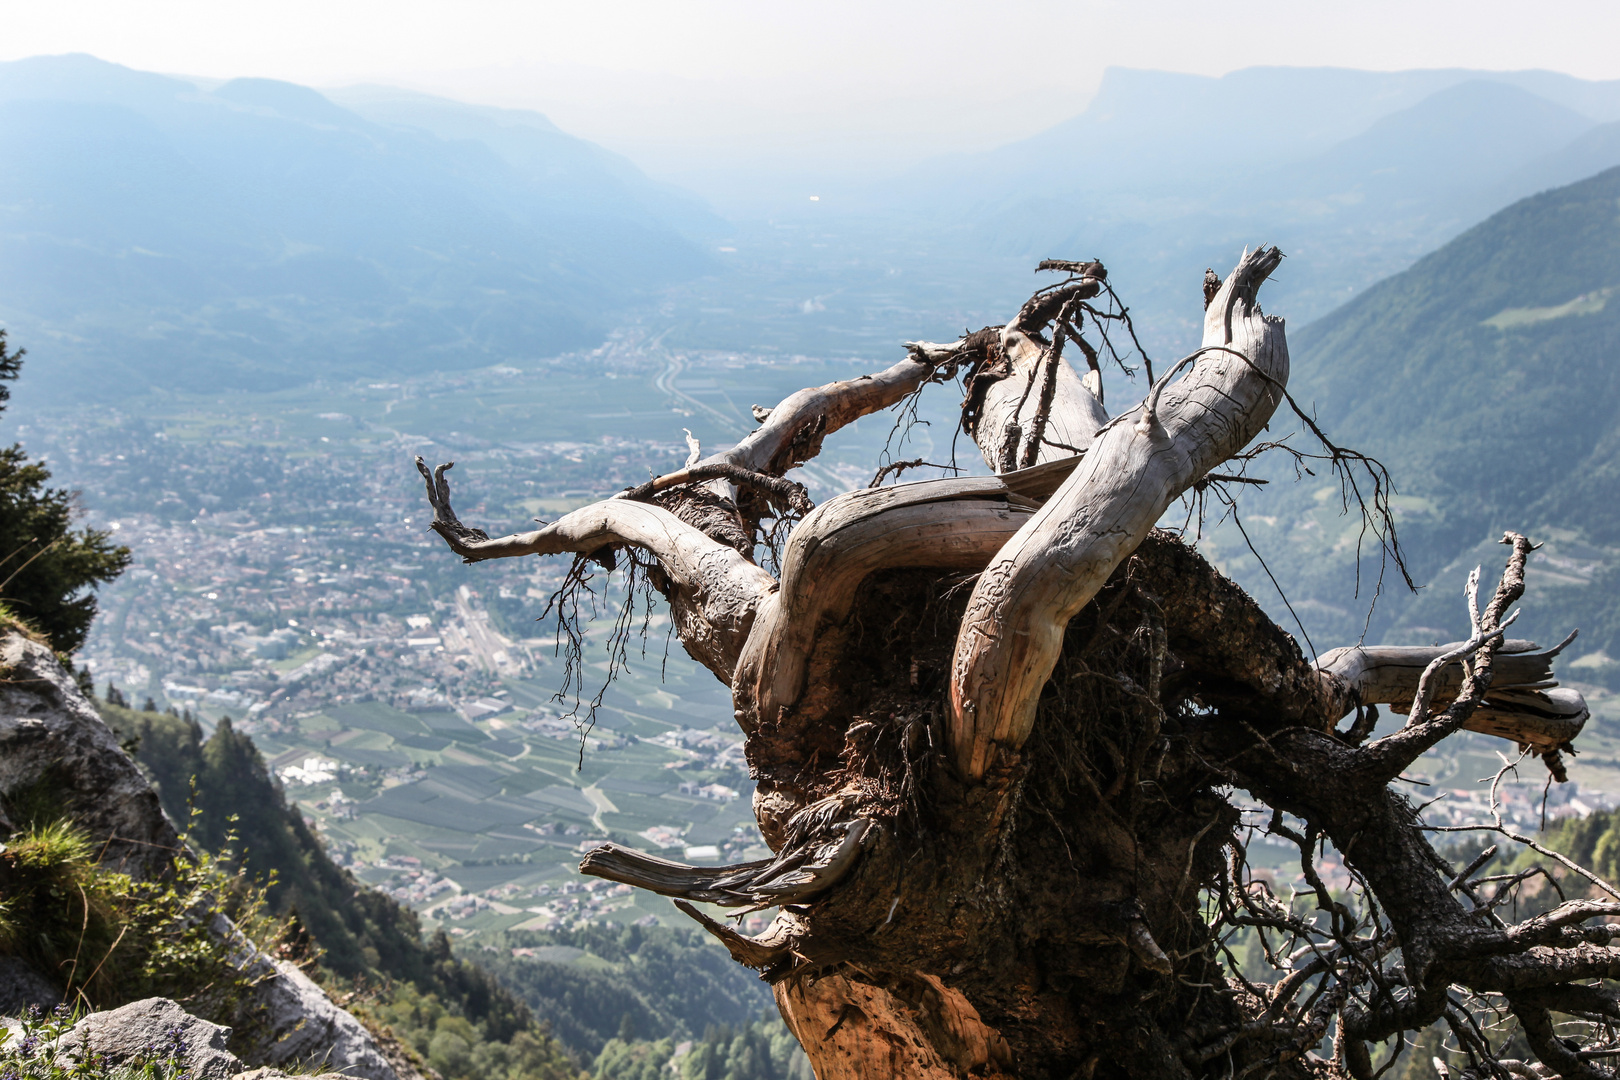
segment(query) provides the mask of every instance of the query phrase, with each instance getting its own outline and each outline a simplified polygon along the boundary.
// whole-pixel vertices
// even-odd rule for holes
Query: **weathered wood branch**
[[[1009,373],[985,388],[972,434],[986,462],[997,472],[1009,472],[1021,465],[1020,450],[1028,443],[1032,464],[1048,462],[1087,449],[1108,418],[1100,399],[1100,382],[1092,388],[1060,354],[1054,361],[1049,346],[1014,323],[1002,331],[1001,345]],[[1032,440],[1025,440],[1038,426],[1039,434]],[[1041,386],[1049,372],[1053,381],[1047,386]]]
[[[1436,658],[1461,647],[1462,642],[1429,646],[1360,645],[1331,650],[1320,655],[1318,667],[1323,674],[1338,680],[1334,691],[1343,701],[1346,713],[1356,702],[1394,705],[1412,702],[1421,673]],[[1555,686],[1552,662],[1576,637],[1572,634],[1552,649],[1543,649],[1530,640],[1506,639],[1497,651],[1497,689]],[[1460,664],[1446,667],[1437,674],[1434,690],[1438,701],[1454,696],[1461,685],[1464,676]]]
[[[797,391],[771,409],[759,411],[765,416],[760,427],[733,447],[707,460],[722,461],[754,472],[779,476],[798,463],[815,457],[824,438],[861,417],[896,404],[937,374],[939,364],[948,364],[953,354],[949,346],[928,347],[920,344],[909,349],[907,358],[880,372]]]
[[[1527,919],[1509,928],[1506,936],[1517,947],[1565,944],[1564,936],[1573,925],[1594,918],[1620,916],[1620,903],[1584,899],[1566,902],[1551,911]],[[1620,934],[1620,926],[1608,924],[1606,928],[1610,934]]]
[[[1262,429],[1281,400],[1289,369],[1283,322],[1263,315],[1255,301],[1257,289],[1282,258],[1275,248],[1263,248],[1244,257],[1206,312],[1204,344],[1222,347],[1198,357],[1185,377],[1171,384],[1173,373],[1155,385],[1148,402],[1105,427],[1061,488],[991,561],[978,581],[959,631],[951,678],[949,738],[957,767],[967,778],[982,778],[998,748],[1016,750],[1030,733],[1039,694],[1056,661],[1067,624],[1144,538],[1171,502],[1196,481],[1238,451]]]
[[[665,474],[625,490],[613,498],[634,501],[645,501],[655,494],[684,485],[716,480],[723,480],[742,487],[753,487],[768,493],[799,513],[808,513],[815,508],[804,486],[778,477],[756,472],[721,460],[707,464],[692,464],[674,472]]]
[[[1463,728],[1502,737],[1545,753],[1575,739],[1590,715],[1580,692],[1557,686],[1551,663],[1574,639],[1573,633],[1555,648],[1543,649],[1529,641],[1507,640],[1496,651],[1492,688]],[[1433,646],[1350,646],[1322,654],[1318,669],[1341,717],[1358,705],[1390,705],[1405,711],[1411,708],[1423,671],[1438,658],[1462,650],[1464,642]],[[1432,683],[1433,702],[1443,708],[1454,700],[1465,678],[1460,661],[1439,669]]]
[[[610,843],[589,851],[579,865],[580,872],[624,883],[669,896],[733,907],[759,907],[804,903],[826,892],[851,870],[874,825],[868,818],[847,816],[854,801],[836,795],[800,810],[787,824],[787,841],[773,859],[718,867],[703,867],[683,864]]]
[[[1518,617],[1505,613],[1523,595],[1525,566],[1533,546],[1525,536],[1508,531],[1500,542],[1512,548],[1500,581],[1484,611],[1480,612],[1477,601],[1478,569],[1470,576],[1467,597],[1473,632],[1468,644],[1430,663],[1421,675],[1406,726],[1369,744],[1363,754],[1373,773],[1393,776],[1430,747],[1474,720],[1495,685],[1496,665],[1504,628]],[[1483,643],[1465,667],[1463,680],[1452,702],[1437,713],[1431,713],[1423,697],[1431,693],[1445,659],[1471,651],[1475,642]],[[1556,721],[1558,715],[1546,709],[1538,719],[1530,708],[1509,703],[1497,705],[1498,722],[1511,713],[1519,712],[1525,728],[1519,741],[1532,746],[1531,720]],[[1546,762],[1561,782],[1564,778],[1556,753],[1559,743],[1542,749]],[[1584,723],[1584,703],[1579,703],[1575,723]],[[1536,692],[1519,690],[1520,697]]]
[[[1056,386],[1060,368],[1065,367],[1062,356],[1064,346],[1069,337],[1067,322],[1071,315],[1073,300],[1059,314],[1056,328],[1040,365],[1040,389],[1036,397],[1036,408],[1030,422],[1018,460],[1018,467],[1030,467],[1038,463],[1041,450],[1053,448],[1044,437],[1055,401]],[[1101,408],[1100,385],[1096,388],[1085,386],[1088,393],[1096,399],[1099,412]],[[1076,444],[1076,449],[1084,449]]]
[[[725,946],[735,961],[757,970],[765,971],[788,959],[800,933],[799,921],[789,912],[780,912],[762,934],[752,936],[744,935],[729,926],[710,917],[683,899],[675,899],[675,907],[698,923]]]
[[[652,554],[673,587],[670,596],[687,650],[728,683],[736,658],[753,623],[757,603],[776,589],[773,576],[732,549],[659,507],[629,500],[606,500],[577,510],[538,530],[495,538],[461,523],[451,507],[444,465],[431,472],[419,456],[416,464],[426,480],[435,516],[431,526],[453,551],[469,563],[491,559],[568,553],[589,554],[613,545],[630,544]]]
[[[824,438],[857,419],[895,404],[927,382],[955,371],[958,344],[909,343],[907,358],[881,372],[796,391],[772,409],[754,405],[753,414],[760,427],[732,448],[702,459],[695,440],[687,436],[692,452],[683,469],[643,484],[616,498],[643,499],[671,490],[689,494],[669,505],[678,515],[727,545],[751,554],[764,508],[740,495],[733,499],[732,484],[742,491],[762,492],[802,514],[814,508],[803,486],[781,478],[788,470],[819,455]]]
[[[738,719],[746,731],[794,706],[803,691],[810,653],[823,626],[840,622],[846,616],[864,578],[880,570],[915,566],[971,572],[982,568],[1034,511],[1035,503],[1009,492],[1003,480],[991,477],[935,480],[853,491],[825,503],[797,527],[785,552],[779,591],[762,601],[754,627],[740,657],[733,687],[739,706]]]
[[[772,864],[770,859],[718,867],[700,867],[668,860],[608,842],[589,851],[578,865],[581,873],[628,884],[664,895],[731,906],[741,906],[755,903],[754,896],[739,893],[730,886],[736,883],[746,884],[752,876]]]

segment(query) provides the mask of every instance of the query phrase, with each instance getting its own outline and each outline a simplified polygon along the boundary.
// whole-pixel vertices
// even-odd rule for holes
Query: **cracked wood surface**
[[[761,718],[775,718],[780,710],[793,707],[803,690],[810,653],[823,624],[840,622],[847,614],[862,580],[882,569],[926,567],[949,571],[979,571],[1028,518],[1036,504],[1010,492],[999,477],[936,480],[854,491],[830,500],[804,520],[794,532],[784,557],[780,589],[761,603],[754,628],[739,660],[734,690],[739,703],[738,720],[746,732],[756,728]]]
[[[1102,586],[1117,565],[1140,544],[1172,501],[1206,473],[1243,448],[1262,429],[1281,400],[1289,369],[1282,319],[1262,316],[1254,294],[1282,256],[1271,248],[1245,255],[1206,312],[1204,343],[1241,352],[1246,360],[1222,351],[1200,355],[1184,378],[1174,382],[1175,370],[1153,387],[1147,402],[1103,429],[1065,483],[992,560],[978,580],[959,631],[950,687],[949,738],[959,770],[969,778],[982,778],[999,750],[1017,751],[1029,734],[1039,694],[1055,664],[1069,620]]]
[[[1554,751],[1579,735],[1589,715],[1584,698],[1578,691],[1558,687],[1551,664],[1573,637],[1546,651],[1529,641],[1506,640],[1496,654],[1492,688],[1463,728],[1533,746],[1538,754]],[[1342,717],[1357,705],[1383,704],[1408,709],[1415,698],[1423,672],[1435,659],[1462,649],[1462,642],[1433,646],[1352,646],[1323,653],[1318,664]],[[1464,681],[1463,665],[1456,661],[1440,669],[1432,683],[1436,703],[1443,706],[1455,698]]]

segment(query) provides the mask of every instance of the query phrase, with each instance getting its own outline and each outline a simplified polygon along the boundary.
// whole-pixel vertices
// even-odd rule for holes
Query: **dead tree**
[[[1620,896],[1571,902],[1516,925],[1500,917],[1506,891],[1441,858],[1394,780],[1423,752],[1462,728],[1500,735],[1554,770],[1587,716],[1580,695],[1554,687],[1550,651],[1505,638],[1531,544],[1510,533],[1506,572],[1462,643],[1432,648],[1350,647],[1311,661],[1250,597],[1157,523],[1176,499],[1216,486],[1285,402],[1289,363],[1282,320],[1262,314],[1256,294],[1282,255],[1263,247],[1207,286],[1202,348],[1153,380],[1144,400],[1110,418],[1103,408],[1096,338],[1129,334],[1100,264],[1049,263],[1065,280],[1036,294],[1011,321],[948,344],[911,343],[906,359],[877,374],[800,391],[756,416],[761,426],[735,446],[670,475],[526,533],[494,538],[457,520],[443,474],[419,460],[440,535],[466,561],[561,553],[610,565],[622,554],[650,574],[689,653],[730,687],[757,789],[754,811],[774,858],[719,868],[686,866],[612,844],[589,854],[581,870],[669,895],[766,980],[821,1078],[1373,1076],[1373,1046],[1444,1020],[1480,1075],[1609,1076],[1605,1025],[1620,1019],[1620,996],[1596,980],[1620,976],[1620,948],[1610,947]],[[833,498],[798,520],[770,575],[753,558],[763,522],[807,504],[784,476],[844,425],[958,376],[966,385],[962,422],[997,475],[870,487]],[[1274,810],[1269,831],[1299,844],[1310,904],[1285,903],[1247,873],[1236,790]],[[1278,970],[1262,983],[1233,965],[1226,941],[1238,929],[1261,932]],[[767,932],[748,938],[689,902],[780,910]],[[1535,1065],[1516,1060],[1477,1019],[1490,1009],[1511,1018]],[[1329,892],[1314,867],[1325,843],[1339,851],[1355,882],[1348,895]],[[1409,718],[1395,734],[1370,739],[1377,704],[1398,706]],[[1577,1040],[1551,1014],[1588,1022]],[[1355,457],[1328,444],[1335,466]]]

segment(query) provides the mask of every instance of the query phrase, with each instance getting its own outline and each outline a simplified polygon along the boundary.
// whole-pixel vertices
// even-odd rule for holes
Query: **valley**
[[[663,899],[577,875],[579,855],[605,839],[697,863],[764,857],[728,692],[672,642],[667,615],[639,595],[626,664],[608,682],[613,622],[626,598],[617,579],[595,580],[597,607],[583,609],[583,665],[571,692],[555,622],[539,618],[569,567],[564,559],[461,565],[424,526],[429,513],[411,456],[457,461],[451,481],[488,528],[518,530],[675,466],[687,454],[682,428],[717,446],[748,430],[751,401],[843,375],[848,365],[806,359],[787,364],[755,355],[670,353],[630,329],[601,349],[536,365],[222,397],[180,397],[39,415],[20,432],[81,495],[91,526],[110,529],[137,554],[131,570],[102,593],[102,615],[81,656],[100,693],[188,713],[210,728],[225,717],[253,739],[292,800],[321,833],[333,860],[463,937],[489,932],[686,921]],[[887,420],[846,431],[805,478],[818,498],[867,482],[890,427]],[[909,453],[937,453],[924,428]]]
[[[174,395],[121,407],[47,413],[21,430],[92,509],[88,520],[134,548],[136,565],[103,593],[103,614],[82,656],[100,691],[193,714],[208,727],[226,716],[251,737],[338,864],[465,939],[509,931],[684,922],[667,901],[576,874],[581,854],[606,839],[689,862],[740,862],[767,854],[752,817],[750,782],[727,691],[674,644],[660,604],[625,596],[619,578],[599,574],[597,607],[583,610],[583,663],[573,684],[555,622],[539,618],[568,569],[562,558],[460,565],[431,533],[412,456],[458,462],[450,477],[468,516],[496,532],[549,518],[679,464],[686,454],[682,428],[716,447],[751,429],[750,404],[849,373],[853,363],[667,349],[653,334],[628,326],[600,349],[542,363],[218,398]],[[1620,696],[1582,681],[1596,712],[1567,785],[1547,799],[1531,770],[1502,787],[1506,817],[1523,827],[1620,802]],[[1453,739],[1408,773],[1436,820],[1456,824],[1489,816],[1483,782],[1501,766],[1498,741],[1470,734]],[[893,423],[877,416],[839,435],[803,478],[817,500],[868,482]],[[944,388],[927,397],[906,454],[947,461],[956,394]],[[1275,594],[1228,526],[1211,529],[1201,541],[1211,556],[1270,605]],[[1247,524],[1261,551],[1289,563],[1286,519],[1257,514]],[[1354,524],[1323,499],[1308,501],[1303,520],[1334,533]],[[623,667],[609,656],[622,604],[637,604]],[[1567,539],[1532,564],[1556,574]]]
[[[1289,320],[1290,392],[1330,437],[1389,466],[1388,501],[1418,591],[1406,591],[1323,458],[1229,459],[1239,477],[1197,483],[1159,522],[1196,545],[1312,655],[1360,640],[1429,645],[1467,636],[1462,582],[1473,565],[1500,568],[1503,528],[1533,535],[1520,633],[1548,645],[1581,628],[1556,671],[1592,708],[1564,786],[1501,740],[1461,733],[1414,762],[1393,781],[1433,828],[1501,820],[1526,834],[1581,826],[1620,804],[1620,518],[1615,515],[1620,287],[1620,86],[1540,73],[1251,68],[1218,78],[1114,69],[1079,116],[994,152],[935,158],[900,175],[767,196],[731,218],[531,111],[474,106],[373,85],[318,92],[273,80],[187,81],[73,56],[0,64],[0,130],[17,162],[0,173],[0,317],[28,358],[7,431],[75,494],[78,519],[132,549],[132,566],[101,591],[92,635],[75,657],[102,697],[195,738],[261,756],[279,791],[256,775],[338,907],[360,881],[411,910],[398,924],[415,947],[475,960],[526,1001],[583,1062],[656,1055],[649,1076],[700,1048],[788,1038],[779,1022],[751,1027],[769,993],[665,898],[578,873],[580,857],[609,842],[689,864],[734,864],[768,857],[730,690],[683,652],[659,595],[633,572],[557,557],[461,564],[433,532],[414,458],[445,464],[459,514],[492,535],[527,530],[679,466],[742,439],[783,396],[898,362],[908,339],[949,340],[1017,313],[1043,256],[1099,257],[1135,320],[1096,386],[1116,418],[1144,396],[1144,359],[1162,376],[1198,339],[1203,266],[1225,271],[1245,246],[1274,239],[1287,256],[1264,300]],[[791,474],[818,503],[874,482],[880,466],[921,459],[900,481],[987,472],[973,441],[959,435],[963,386],[945,379],[904,411],[866,415]],[[1284,899],[1315,891],[1269,802],[1211,783],[1243,816],[1249,864]],[[1271,132],[1264,162],[1201,112],[1234,109]],[[1323,842],[1320,878],[1338,896],[1356,888],[1347,861]],[[386,970],[364,926],[345,939],[351,971]],[[1315,453],[1311,433],[1279,410],[1264,438]],[[393,1020],[437,1044],[414,1004]],[[759,932],[775,912],[762,908],[738,924]],[[774,572],[781,541],[753,553]],[[173,818],[180,784],[162,787]]]

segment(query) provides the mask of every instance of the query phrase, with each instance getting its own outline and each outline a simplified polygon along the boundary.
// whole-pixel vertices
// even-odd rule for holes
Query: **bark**
[[[867,1080],[878,1077],[972,1076],[992,1080],[1011,1079],[1012,1053],[1003,1039],[986,1025],[964,996],[948,987],[936,976],[920,975],[884,987],[833,976],[815,982],[778,983],[775,996],[784,1019],[803,1045],[816,1047],[817,1080]]]
[[[1370,1042],[1446,1020],[1489,1072],[1510,1067],[1470,1025],[1489,995],[1553,1069],[1590,1068],[1550,1032],[1548,1012],[1620,1018],[1620,1005],[1579,981],[1620,975],[1620,933],[1590,922],[1620,912],[1620,891],[1557,855],[1546,855],[1605,894],[1511,925],[1501,907],[1527,879],[1481,881],[1488,856],[1461,870],[1437,855],[1414,808],[1391,784],[1422,752],[1463,728],[1502,736],[1541,756],[1553,774],[1588,715],[1579,694],[1555,686],[1551,651],[1505,638],[1531,544],[1509,533],[1507,570],[1483,609],[1471,593],[1467,640],[1429,649],[1357,645],[1311,662],[1255,602],[1179,539],[1154,527],[1169,504],[1251,443],[1286,396],[1288,356],[1282,321],[1262,314],[1256,296],[1281,254],[1260,248],[1223,280],[1207,275],[1203,345],[1112,421],[1103,412],[1096,361],[1077,324],[1109,286],[1101,265],[1048,261],[1070,278],[1035,294],[1011,320],[946,344],[911,342],[906,359],[879,374],[801,391],[755,416],[762,426],[734,448],[704,458],[694,442],[686,468],[533,532],[493,540],[456,519],[442,475],[423,468],[439,534],[466,560],[554,552],[605,560],[624,547],[655,564],[685,646],[729,684],[756,786],[755,814],[773,857],[729,867],[690,867],[612,843],[585,856],[582,871],[669,895],[738,961],[759,970],[821,1077],[1372,1077]],[[839,496],[812,510],[786,474],[840,427],[958,374],[964,378],[963,424],[997,476],[873,487]],[[1269,831],[1299,845],[1306,899],[1288,904],[1248,871],[1232,789],[1245,791],[1275,811]],[[1269,934],[1278,969],[1264,984],[1247,981],[1223,947],[1236,930]],[[801,514],[772,577],[752,561],[762,518]],[[779,909],[766,932],[750,938],[693,905]],[[1315,869],[1324,842],[1331,843],[1357,881],[1354,897],[1332,895]],[[1407,712],[1402,729],[1371,740],[1375,704]],[[1087,358],[1085,378],[1065,360],[1065,340]],[[1544,849],[1496,824],[1502,838]],[[1336,1053],[1316,1053],[1331,1030]]]

